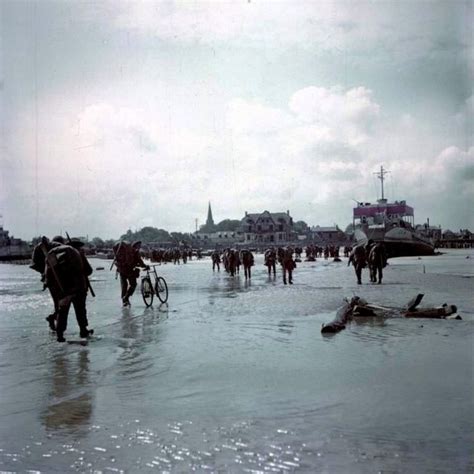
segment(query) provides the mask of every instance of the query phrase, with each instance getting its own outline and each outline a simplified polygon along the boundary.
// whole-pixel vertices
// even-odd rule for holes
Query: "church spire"
[[[210,227],[214,226],[214,223],[212,214],[211,205],[210,201],[209,200],[208,210],[208,214],[206,223],[206,227]]]

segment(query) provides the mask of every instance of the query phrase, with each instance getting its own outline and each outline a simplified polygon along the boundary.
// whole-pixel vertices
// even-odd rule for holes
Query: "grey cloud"
[[[361,156],[359,151],[346,143],[340,141],[338,142],[324,142],[309,146],[307,150],[309,156],[313,157],[317,160],[328,161],[339,161],[347,163],[356,163],[361,161]]]
[[[151,137],[146,131],[139,129],[131,129],[131,133],[135,140],[136,146],[141,150],[151,153],[157,151],[158,147],[157,145]]]
[[[458,168],[454,173],[455,180],[461,180],[459,181],[469,182],[474,181],[474,164],[468,164],[466,165]],[[474,188],[473,191],[474,193]]]

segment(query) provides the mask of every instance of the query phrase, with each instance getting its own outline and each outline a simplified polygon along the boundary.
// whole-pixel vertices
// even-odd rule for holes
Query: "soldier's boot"
[[[49,315],[45,318],[49,325],[50,330],[55,331],[56,331],[56,324],[55,326],[56,320],[56,316],[54,313]]]
[[[64,337],[62,332],[57,332],[57,342],[66,342],[65,338]]]
[[[85,327],[82,327],[80,330],[80,337],[82,338],[86,338],[90,336],[95,332],[93,331],[95,330],[91,329],[90,330]]]

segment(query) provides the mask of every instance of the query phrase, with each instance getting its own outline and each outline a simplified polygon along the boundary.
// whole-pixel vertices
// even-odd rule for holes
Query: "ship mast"
[[[380,168],[380,172],[375,173],[380,180],[381,182],[381,199],[384,200],[384,179],[385,175],[389,173],[389,171],[385,170],[384,171],[383,164]]]

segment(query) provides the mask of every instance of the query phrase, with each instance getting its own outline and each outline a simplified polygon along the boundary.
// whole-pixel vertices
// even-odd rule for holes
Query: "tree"
[[[171,241],[171,236],[167,231],[163,229],[158,229],[154,227],[148,226],[137,231],[133,232],[129,229],[126,233],[121,236],[120,240],[126,240],[130,242],[139,240],[143,242],[143,243],[156,242]]]
[[[302,221],[298,221],[294,223],[294,230],[296,233],[303,234],[307,232],[308,232],[309,228],[308,224],[306,222]]]
[[[240,220],[225,219],[217,224],[216,227],[216,231],[233,232],[237,230],[240,225]]]
[[[190,234],[178,232],[171,232],[170,234],[172,239],[175,244],[178,244],[183,243],[189,245],[191,242],[191,238]]]
[[[116,241],[117,240],[112,239],[108,239],[104,241],[104,248],[110,249],[111,248],[115,245]]]
[[[99,237],[94,237],[91,241],[90,243],[95,247],[98,248],[104,248],[104,240]]]

